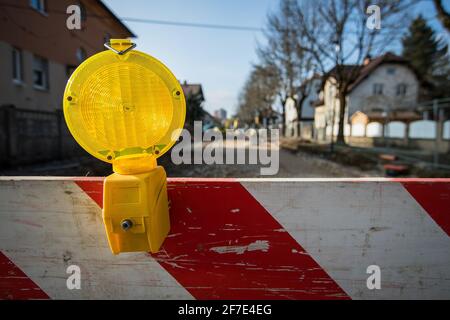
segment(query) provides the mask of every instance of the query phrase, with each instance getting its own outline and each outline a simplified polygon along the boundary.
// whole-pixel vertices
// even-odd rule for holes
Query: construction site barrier
[[[103,178],[56,178],[2,177],[0,181],[0,299],[341,299],[450,299],[450,179],[168,179],[171,230],[160,251],[156,254],[140,253],[112,254],[107,243],[101,212]],[[70,280],[78,273],[78,286],[70,286]]]

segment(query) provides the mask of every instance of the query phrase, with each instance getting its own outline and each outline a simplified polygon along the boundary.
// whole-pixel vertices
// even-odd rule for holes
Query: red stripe
[[[153,256],[173,277],[197,299],[350,299],[344,291],[253,197],[240,183],[231,181],[188,181],[169,181],[168,190],[171,209],[171,233],[164,243],[161,251]],[[102,188],[101,183],[84,181],[76,183],[101,206],[102,202],[100,196]]]
[[[2,253],[0,251],[0,300],[11,300],[13,299],[17,300],[38,299],[49,299],[49,296],[20,269]]]
[[[103,206],[103,180],[99,181],[79,180],[75,180],[76,184],[90,196],[102,209]]]
[[[405,188],[411,195],[444,231],[450,236],[450,183],[445,181],[441,182],[426,182],[413,181],[409,182],[401,182]]]

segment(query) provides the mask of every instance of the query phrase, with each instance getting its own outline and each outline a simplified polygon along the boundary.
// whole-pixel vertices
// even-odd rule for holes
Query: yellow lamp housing
[[[111,251],[115,254],[123,252],[145,251],[158,252],[170,229],[166,176],[164,168],[157,165],[156,159],[169,150],[176,141],[184,125],[186,109],[185,100],[181,86],[169,69],[156,59],[144,53],[134,50],[135,45],[129,39],[113,39],[105,45],[108,49],[89,58],[76,69],[69,80],[64,93],[64,116],[69,129],[77,142],[88,152],[101,160],[112,163],[114,172],[104,180],[103,219]]]

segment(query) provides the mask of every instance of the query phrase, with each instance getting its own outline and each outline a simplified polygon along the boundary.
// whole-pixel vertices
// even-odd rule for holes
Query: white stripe
[[[4,181],[0,182],[0,250],[45,291],[51,298],[62,299],[194,299],[191,295],[167,272],[151,257],[143,253],[131,253],[114,256],[109,250],[101,216],[101,210],[95,202],[72,181]],[[68,290],[66,284],[66,267],[73,264],[78,265],[81,269],[81,290]]]
[[[168,181],[178,181],[182,180],[187,182],[192,181],[196,182],[201,181],[228,181],[251,182],[379,182],[404,181],[437,182],[443,182],[450,183],[450,178],[399,178],[395,179],[380,177],[365,177],[343,178],[177,178],[169,177]],[[78,180],[99,181],[103,181],[105,177],[66,177],[58,176],[60,177],[52,176],[0,176],[0,181],[70,181]]]
[[[291,181],[292,182],[242,182],[249,192],[268,210],[299,243],[353,299],[450,299],[450,239],[445,233],[411,196],[400,183],[390,182],[316,182],[312,183]],[[366,283],[367,277],[366,268],[374,264],[381,267],[381,290],[368,290]]]

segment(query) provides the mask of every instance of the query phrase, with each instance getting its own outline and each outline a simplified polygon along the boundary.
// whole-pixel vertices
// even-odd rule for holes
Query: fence
[[[77,144],[70,134],[66,126],[61,109],[52,112],[48,111],[31,110],[16,108],[11,105],[0,106],[0,164],[4,166],[11,166],[29,164],[45,161],[61,159],[66,159],[83,154],[82,150]]]
[[[440,124],[438,122],[430,120],[419,120],[408,123],[410,124],[397,121],[394,121],[383,124],[379,122],[371,122],[366,125],[359,123],[351,125],[346,125],[345,136],[378,138],[376,137],[397,138],[426,139],[438,139],[449,140],[450,134],[450,119]],[[443,129],[438,131],[439,124]]]
[[[371,122],[367,124],[357,123],[348,126],[349,128],[344,132],[348,143],[355,145],[364,147],[379,146],[384,146],[388,144],[394,147],[413,149],[436,152],[445,153],[450,151],[450,121],[419,120],[408,123],[398,121],[394,121],[386,123],[375,122]],[[329,129],[326,136],[330,136],[330,131]]]
[[[168,179],[168,192],[170,203],[171,230],[160,252],[153,254],[144,253],[110,254],[101,214],[103,183],[102,178],[51,178],[9,177],[0,180],[0,299],[83,299],[377,299],[450,299],[450,216],[448,210],[450,179],[413,179],[399,180],[377,179]],[[69,290],[66,283],[74,268],[78,266],[81,290]],[[369,288],[367,284],[372,272],[368,267],[379,267],[380,289]]]
[[[370,112],[364,117],[357,117],[351,120],[352,124],[345,124],[344,133],[347,143],[362,147],[385,147],[385,146],[427,151],[436,154],[450,152],[450,98],[444,98],[423,102],[417,105],[412,109],[394,109],[377,116],[376,113],[374,119],[370,119]],[[338,123],[336,122],[334,126],[330,123],[326,122],[323,127],[315,128],[315,139],[319,141],[330,141],[333,135],[334,141],[338,134]],[[334,127],[334,131],[332,135],[332,127]]]
[[[312,139],[314,135],[314,123],[311,121],[301,121],[299,122],[295,120],[286,124],[285,133],[286,137],[296,137],[308,140]]]

